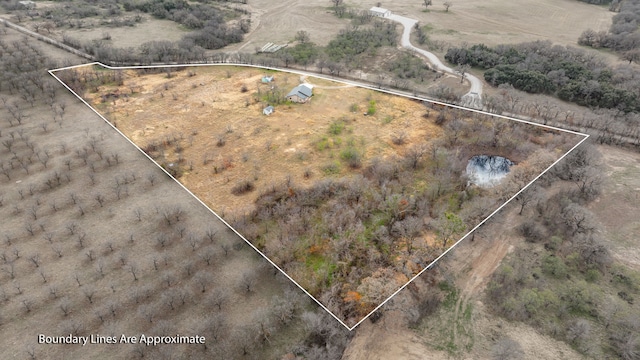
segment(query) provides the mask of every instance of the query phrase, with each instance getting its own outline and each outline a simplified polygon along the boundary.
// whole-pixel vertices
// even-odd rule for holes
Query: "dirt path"
[[[401,39],[401,45],[405,48],[418,53],[424,56],[433,64],[435,69],[455,75],[459,73],[451,68],[444,65],[440,59],[435,54],[414,46],[410,41],[411,30],[418,21],[413,19],[394,14],[389,17],[390,20],[398,22],[403,25],[404,29]],[[471,86],[469,91],[462,97],[462,102],[464,106],[466,106],[478,109],[482,109],[482,98],[481,100],[483,84],[481,80],[473,75],[465,72],[464,79],[469,81]]]
[[[303,75],[299,78],[301,83],[305,83],[310,85],[314,88],[321,89],[337,89],[350,88],[355,86],[356,85],[348,84],[340,86],[328,86],[316,85],[308,81],[308,75]]]
[[[442,360],[450,358],[445,351],[437,351],[425,345],[423,340],[413,330],[409,329],[403,321],[404,316],[399,310],[394,311],[386,311],[384,315],[377,323],[373,324],[369,321],[363,322],[357,329],[357,333],[344,353],[342,359],[345,360],[382,360],[390,359],[401,360],[418,360],[423,359]]]
[[[472,270],[469,272],[468,276],[460,280],[461,291],[455,306],[454,321],[450,324],[453,326],[454,342],[457,345],[461,340],[458,336],[458,328],[457,324],[465,324],[462,320],[464,312],[473,296],[481,293],[488,282],[491,276],[499,266],[502,260],[514,247],[507,236],[503,235],[497,239],[492,241],[489,247],[477,255],[473,261],[471,266]]]

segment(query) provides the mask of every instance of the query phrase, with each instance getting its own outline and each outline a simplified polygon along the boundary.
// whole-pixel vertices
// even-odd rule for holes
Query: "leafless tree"
[[[413,145],[405,154],[405,158],[409,167],[414,170],[418,168],[421,160],[428,151],[428,148],[423,144]]]
[[[134,264],[130,264],[129,269],[129,271],[132,275],[134,279],[134,281],[137,281],[138,279],[137,274],[138,270],[136,265]]]
[[[2,269],[10,278],[11,279],[15,279],[15,266],[13,261],[6,263],[6,265],[4,265]]]
[[[95,294],[95,290],[92,288],[84,288],[83,291],[83,293],[85,297],[90,304],[93,304],[93,299]]]
[[[32,303],[33,302],[29,299],[22,299],[21,302],[27,313],[31,311]]]
[[[72,201],[74,205],[77,205],[78,201],[78,197],[77,196],[75,193],[70,193],[69,196]]]
[[[531,186],[519,194],[515,199],[520,205],[519,215],[523,215],[522,214],[524,210],[529,204],[537,202],[543,198],[543,190],[536,184],[532,184]]]
[[[58,306],[59,308],[62,312],[65,317],[68,316],[71,311],[71,304],[70,300],[66,297],[62,299],[61,300]]]
[[[85,254],[90,262],[91,262],[95,259],[95,255],[93,251],[93,250],[89,249],[91,250],[88,250]]]
[[[84,233],[79,233],[76,238],[79,249],[84,249],[84,248],[86,244],[86,233],[82,232]]]
[[[20,296],[21,294],[22,296],[23,292],[21,285],[19,281],[14,281],[13,284],[14,287]]]
[[[99,203],[100,207],[103,207],[103,204],[105,200],[104,196],[101,194],[99,193],[94,196],[94,199]]]
[[[221,310],[222,306],[228,301],[229,297],[229,293],[227,289],[228,288],[219,288],[214,291],[210,293],[208,302],[209,301],[210,303],[218,308],[218,310]]]
[[[248,271],[244,273],[243,272],[240,283],[241,284],[241,288],[247,293],[249,293],[253,291],[257,281],[255,273]]]
[[[169,271],[165,272],[162,278],[163,281],[168,288],[175,284],[176,280],[175,279],[174,273],[172,271]]]
[[[48,289],[49,289],[49,294],[54,298],[52,299],[57,299],[58,297],[58,288],[54,285],[50,285]]]
[[[105,266],[104,261],[100,260],[96,265],[96,270],[100,276],[100,277],[104,277],[105,273],[104,270]]]
[[[157,308],[154,305],[150,304],[146,304],[139,307],[138,312],[140,316],[150,323],[153,323],[153,320],[158,312]]]
[[[29,234],[30,236],[34,236],[35,231],[32,224],[30,223],[29,223],[25,225],[25,229]]]
[[[217,233],[217,231],[210,228],[206,232],[206,236],[212,244],[215,241]]]
[[[140,222],[142,218],[142,210],[140,208],[136,208],[134,211],[134,214],[137,220]]]
[[[210,249],[206,249],[201,255],[200,253],[200,258],[208,265],[206,266],[210,266],[212,261],[214,257],[214,254],[212,250]]]
[[[199,271],[195,276],[195,280],[196,282],[199,286],[199,288],[202,293],[206,292],[207,287],[210,283],[210,276],[208,272],[204,271]]]
[[[59,258],[61,258],[63,255],[62,249],[60,247],[56,245],[52,245],[51,247],[54,252],[58,257]]]
[[[150,173],[147,175],[147,179],[151,186],[155,185],[156,177],[155,173]]]
[[[73,223],[68,223],[66,226],[67,231],[68,229],[69,235],[75,235],[78,229],[78,227],[76,223],[72,222]]]
[[[73,274],[75,275],[73,276],[75,280],[79,287],[83,286],[82,285],[80,281],[79,275],[76,273],[77,274]]]
[[[37,252],[29,257],[29,259],[34,265],[37,269],[40,265],[40,260],[39,255]]]

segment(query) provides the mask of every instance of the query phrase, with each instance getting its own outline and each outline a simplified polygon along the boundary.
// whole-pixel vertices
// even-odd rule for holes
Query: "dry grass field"
[[[606,172],[603,177],[603,194],[591,205],[591,209],[602,223],[606,232],[606,238],[613,254],[623,263],[635,269],[640,271],[640,250],[638,246],[637,234],[640,233],[640,223],[637,216],[640,199],[640,157],[637,153],[608,146],[599,148],[603,155],[603,162],[606,166]]]
[[[233,195],[231,190],[238,183],[245,180],[253,182],[256,189],[262,189],[290,178],[291,182],[308,186],[319,177],[324,177],[323,167],[339,160],[340,150],[350,141],[363,152],[365,158],[395,154],[422,137],[439,138],[443,130],[422,118],[426,108],[420,103],[397,97],[316,78],[304,79],[315,86],[313,99],[307,104],[277,104],[271,116],[261,114],[268,101],[256,98],[271,91],[272,85],[285,94],[301,82],[300,75],[278,72],[273,83],[263,85],[260,81],[263,75],[274,73],[259,69],[230,67],[201,67],[177,72],[168,79],[165,73],[139,76],[134,70],[124,72],[124,85],[117,87],[103,86],[98,93],[87,93],[87,99],[107,116],[118,128],[143,149],[165,142],[167,138],[179,138],[183,145],[178,154],[173,148],[166,149],[165,161],[181,167],[180,181],[200,197],[215,210],[232,218],[251,209],[260,191],[255,191],[243,196]],[[345,128],[337,137],[327,133],[331,125],[338,122]],[[393,145],[392,137],[402,134],[406,137],[404,146]],[[375,101],[375,115],[365,115],[370,102]],[[116,99],[102,100],[105,93],[122,94]],[[346,168],[340,167],[333,177],[348,173]],[[242,92],[243,85],[248,92]],[[197,75],[189,76],[190,71]]]
[[[156,19],[148,15],[144,15],[145,20],[133,27],[116,27],[112,28],[104,27],[96,27],[66,30],[65,33],[75,38],[81,39],[84,41],[103,41],[108,44],[118,48],[137,48],[141,45],[147,42],[159,40],[158,34],[162,34],[162,40],[173,41],[179,41],[182,37],[188,31],[173,21],[167,20]],[[103,40],[106,34],[110,36],[110,40]]]
[[[576,45],[578,36],[588,27],[597,31],[609,29],[613,14],[605,8],[572,0],[544,0],[540,1],[520,0],[508,2],[503,0],[492,0],[480,2],[468,0],[455,1],[447,13],[440,2],[435,2],[426,13],[421,1],[401,0],[381,5],[400,15],[418,19],[422,25],[430,24],[433,28],[428,33],[433,40],[441,40],[454,45],[482,43],[493,45],[538,40],[548,40],[567,45]],[[255,46],[260,46],[268,42],[284,42],[291,41],[298,30],[303,29],[310,33],[312,41],[322,45],[328,43],[339,31],[347,26],[347,20],[338,19],[331,13],[331,4],[326,0],[300,1],[284,1],[275,6],[271,0],[257,0],[249,2],[254,14],[252,19],[257,28],[246,37],[245,42],[250,42],[251,46],[243,47],[243,51],[253,51]],[[375,2],[359,0],[344,1],[348,7],[363,10],[376,6]],[[229,47],[235,49],[243,45]]]

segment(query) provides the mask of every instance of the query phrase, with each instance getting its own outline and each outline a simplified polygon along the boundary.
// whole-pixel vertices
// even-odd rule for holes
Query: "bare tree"
[[[56,245],[52,245],[51,247],[54,252],[58,257],[59,258],[61,258],[63,255],[62,249],[60,247]]]
[[[32,301],[29,299],[22,299],[21,302],[27,313],[31,311],[32,305]]]
[[[228,288],[219,288],[214,291],[215,292],[210,293],[209,300],[208,300],[210,303],[218,308],[218,310],[221,310],[222,306],[228,301],[229,297],[229,293],[227,289]]]
[[[132,275],[134,279],[134,281],[137,281],[138,279],[137,274],[138,270],[136,265],[134,264],[130,264],[129,267],[129,271]]]
[[[206,292],[207,287],[210,283],[210,276],[208,272],[204,271],[199,271],[195,276],[195,280],[196,282],[199,286],[199,288],[202,293]]]
[[[240,283],[241,284],[241,288],[247,293],[249,293],[253,291],[257,281],[256,279],[256,275],[254,272],[248,271],[244,273],[243,272]]]
[[[83,291],[83,293],[85,297],[90,304],[93,304],[93,299],[95,294],[95,290],[92,288],[84,288]]]
[[[57,299],[58,297],[58,288],[54,285],[50,285],[48,289],[49,289],[49,294],[54,298],[52,299]]]
[[[448,2],[444,2],[443,5],[445,8],[445,12],[448,12],[449,8],[453,5],[452,3],[447,1]]]
[[[37,252],[29,257],[29,259],[34,265],[37,269],[40,265],[40,260],[39,255]]]
[[[60,301],[60,302],[58,306],[59,308],[62,312],[65,317],[68,316],[71,311],[71,304],[70,300],[66,297]]]
[[[134,211],[134,214],[136,218],[140,223],[142,216],[142,210],[140,208],[136,208]]]
[[[544,195],[542,194],[543,190],[536,184],[532,184],[531,186],[516,196],[515,200],[520,204],[520,208],[519,215],[523,215],[522,214],[524,210],[529,204],[534,203],[542,199]]]
[[[208,265],[206,266],[210,266],[212,261],[214,257],[214,252],[210,249],[206,249],[201,255],[200,253],[200,258]]]

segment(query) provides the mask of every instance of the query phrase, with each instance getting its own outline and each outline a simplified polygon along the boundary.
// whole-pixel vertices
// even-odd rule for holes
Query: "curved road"
[[[437,56],[430,52],[413,46],[410,41],[410,36],[411,30],[418,21],[413,19],[393,14],[387,18],[400,23],[403,25],[404,29],[401,39],[401,45],[406,48],[416,52],[426,57],[433,65],[435,69],[456,75],[459,73],[443,64]],[[481,98],[483,85],[481,80],[473,75],[468,73],[464,74],[465,79],[469,81],[471,85],[470,90],[462,98],[462,104],[465,106],[477,109],[482,109],[482,102]]]

